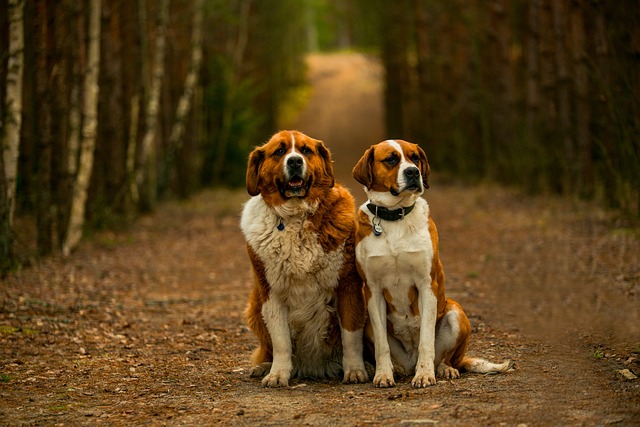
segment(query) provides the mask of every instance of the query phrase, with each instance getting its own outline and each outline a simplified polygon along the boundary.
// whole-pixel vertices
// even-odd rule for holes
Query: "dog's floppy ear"
[[[364,154],[352,170],[352,174],[355,180],[369,189],[373,181],[373,176],[372,172],[374,160],[374,146],[371,146]]]
[[[329,183],[329,187],[333,187],[335,185],[335,181],[333,169],[333,164],[330,152],[324,145],[322,141],[316,140],[318,152],[323,161],[323,173],[324,177],[327,181]]]
[[[430,168],[426,154],[422,148],[419,146],[417,146],[420,160],[420,167],[424,188],[427,189],[429,188],[428,177],[430,173]]]
[[[255,148],[249,157],[247,170],[246,177],[246,185],[248,193],[252,196],[257,196],[260,192],[259,186],[260,176],[259,178],[260,167],[264,159],[264,149],[260,148]]]

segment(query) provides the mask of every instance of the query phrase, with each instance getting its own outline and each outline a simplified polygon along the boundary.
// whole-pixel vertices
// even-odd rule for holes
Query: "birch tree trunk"
[[[11,265],[13,240],[12,231],[15,202],[17,171],[21,127],[22,105],[22,88],[24,61],[24,22],[23,18],[24,0],[8,0],[9,37],[5,108],[6,119],[3,124],[2,154],[0,156],[0,272],[5,271]]]
[[[69,255],[79,242],[82,236],[83,229],[88,187],[93,165],[97,125],[97,114],[99,87],[98,83],[100,56],[101,0],[90,0],[88,52],[87,65],[84,82],[83,119],[78,169],[73,188],[69,222],[62,248],[64,256]]]
[[[183,93],[178,103],[175,120],[172,129],[169,142],[171,149],[175,152],[180,148],[185,130],[185,122],[191,108],[193,98],[194,90],[197,84],[202,60],[202,26],[204,11],[204,0],[194,0],[193,24],[191,42],[191,53],[189,69],[185,82]]]
[[[146,108],[146,129],[143,137],[141,151],[141,159],[136,176],[136,180],[139,190],[143,210],[151,210],[155,204],[155,200],[157,176],[155,142],[158,129],[158,119],[161,89],[165,68],[165,60],[166,29],[168,18],[169,0],[159,0],[157,20],[154,59],[151,86]],[[141,8],[145,7],[142,1]]]
[[[22,108],[22,90],[24,59],[24,22],[23,18],[24,0],[9,0],[8,8],[9,26],[9,52],[7,69],[6,96],[5,106],[6,116],[4,123],[4,140],[2,145],[4,169],[0,172],[5,174],[6,194],[0,195],[7,198],[8,215],[7,219],[10,228],[13,224],[13,216],[15,208],[16,181],[20,139]]]

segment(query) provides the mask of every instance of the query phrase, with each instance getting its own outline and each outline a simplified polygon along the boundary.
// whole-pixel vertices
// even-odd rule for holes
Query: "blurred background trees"
[[[36,217],[38,253],[45,255],[63,249],[78,215],[73,213],[74,201],[83,205],[79,226],[109,226],[155,208],[158,198],[185,197],[206,186],[243,186],[247,153],[277,129],[282,108],[293,89],[305,83],[304,54],[317,50],[355,49],[379,56],[384,65],[386,125],[389,137],[406,139],[423,144],[435,169],[470,179],[489,179],[520,186],[531,192],[550,191],[598,199],[609,206],[640,215],[640,10],[636,0],[609,2],[602,0],[448,0],[233,0],[1,0],[0,7],[0,117],[3,154],[0,168],[0,241],[0,264],[6,264],[31,242],[15,241],[14,215]],[[86,201],[79,197],[85,184]]]

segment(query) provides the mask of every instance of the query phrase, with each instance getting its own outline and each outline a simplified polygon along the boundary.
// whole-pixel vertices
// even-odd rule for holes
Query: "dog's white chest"
[[[326,253],[320,243],[316,234],[302,216],[295,216],[282,220],[282,225],[278,227],[281,221],[272,209],[268,208],[260,196],[251,199],[245,206],[241,220],[241,227],[248,243],[263,263],[266,277],[271,287],[271,291],[290,300],[298,298],[308,301],[312,299],[310,293],[316,293],[325,295],[336,287],[343,262],[344,255],[341,249]],[[296,306],[295,301],[291,301],[292,306]]]
[[[428,226],[428,204],[421,198],[413,212],[402,220],[396,221],[382,221],[383,232],[378,236],[371,234],[361,241],[356,248],[356,256],[359,263],[365,272],[369,286],[379,286],[392,293],[399,292],[404,294],[407,287],[417,286],[430,277],[431,264],[434,256],[433,247]]]

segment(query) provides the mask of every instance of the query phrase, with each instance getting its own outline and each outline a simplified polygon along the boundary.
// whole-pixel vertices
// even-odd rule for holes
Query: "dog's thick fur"
[[[247,190],[252,197],[244,206],[241,223],[254,273],[254,285],[250,295],[246,315],[247,322],[258,338],[259,346],[254,353],[252,376],[263,376],[262,385],[268,387],[287,386],[291,377],[333,378],[342,374],[344,383],[364,382],[368,380],[363,361],[363,333],[365,310],[362,283],[355,266],[355,203],[350,193],[334,181],[331,154],[322,142],[296,131],[281,131],[250,154],[246,178]]]
[[[388,140],[373,146],[366,151],[353,170],[353,177],[364,186],[369,200],[359,208],[356,242],[356,256],[358,269],[365,282],[365,296],[369,315],[366,324],[365,333],[375,355],[376,367],[374,385],[380,387],[395,387],[394,372],[400,375],[414,375],[412,385],[419,388],[436,384],[436,374],[446,378],[458,378],[460,369],[481,373],[505,372],[512,364],[508,361],[498,364],[465,355],[470,336],[471,326],[461,306],[453,300],[445,297],[444,274],[438,251],[438,234],[426,200],[420,197],[428,186],[429,166],[425,153],[418,145],[400,140]],[[388,220],[381,218],[383,211],[388,212]]]

